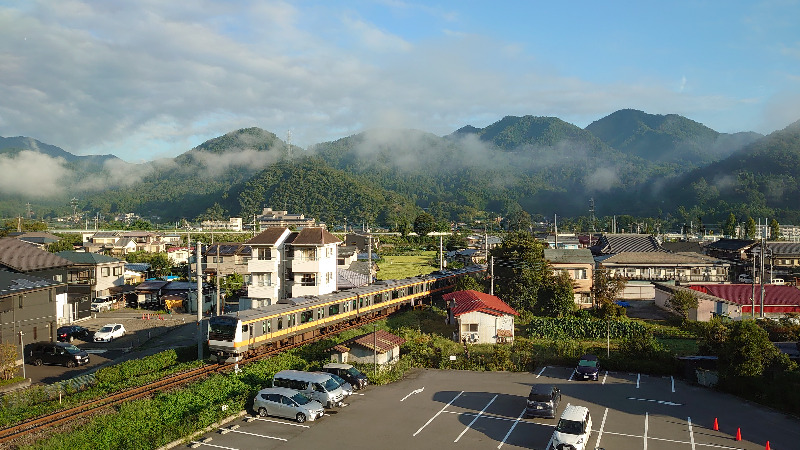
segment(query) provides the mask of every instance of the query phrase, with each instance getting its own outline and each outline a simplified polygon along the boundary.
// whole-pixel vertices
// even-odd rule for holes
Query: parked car
[[[117,338],[123,337],[126,331],[123,325],[114,323],[116,324],[108,324],[104,325],[101,329],[95,332],[93,340],[95,342],[110,342]]]
[[[568,405],[562,414],[551,438],[548,450],[586,450],[589,437],[591,433],[592,423],[591,417],[587,408],[582,406],[572,405]]]
[[[56,364],[71,368],[80,365],[89,364],[89,354],[86,352],[71,344],[62,342],[41,342],[32,344],[29,348],[29,362],[34,365],[39,366],[43,364]]]
[[[319,402],[327,408],[332,408],[335,406],[341,406],[344,393],[340,386],[329,374],[305,372],[294,370],[284,370],[275,374],[273,378],[273,387],[283,387],[295,390],[304,394],[310,398]]]
[[[574,378],[580,380],[580,379],[597,381],[599,376],[600,364],[598,357],[591,354],[586,354],[581,357],[574,371]]]
[[[525,414],[526,417],[536,417],[555,418],[558,405],[561,399],[561,394],[560,389],[552,385],[540,384],[536,384],[532,386],[527,400]]]
[[[771,278],[770,284],[777,285],[784,285],[786,284],[783,278],[773,278],[772,280]]]
[[[57,330],[56,335],[58,341],[67,342],[71,342],[75,339],[79,339],[85,341],[91,341],[93,334],[89,329],[81,326],[73,325],[59,327]]]
[[[748,283],[752,284],[754,281],[752,277],[748,274],[740,274],[738,278],[738,281],[741,283]]]
[[[301,423],[307,420],[311,421],[320,418],[324,415],[324,407],[318,402],[310,399],[299,392],[291,389],[279,387],[265,388],[258,392],[254,400],[254,409],[261,417],[274,416],[294,419]]]
[[[106,297],[98,297],[94,299],[93,298],[90,308],[92,312],[98,312],[107,311],[111,309],[113,302],[110,298]]]
[[[335,374],[344,379],[355,389],[358,390],[362,389],[368,385],[368,380],[365,374],[354,368],[352,365],[343,363],[328,363],[323,366],[323,371],[330,373]]]
[[[343,392],[345,397],[348,397],[353,394],[353,389],[352,385],[342,378],[335,374],[330,373],[326,372],[314,372],[322,374],[329,376],[335,380],[339,385]]]

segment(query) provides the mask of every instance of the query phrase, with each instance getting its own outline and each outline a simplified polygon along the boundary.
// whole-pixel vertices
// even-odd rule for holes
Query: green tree
[[[47,245],[47,251],[53,253],[57,253],[63,251],[74,251],[74,246],[72,241],[66,239],[62,239],[58,241]]]
[[[735,215],[731,212],[723,225],[723,233],[727,236],[731,237],[735,237],[736,233],[736,227],[737,223]]]
[[[493,258],[494,288],[495,294],[519,311],[534,311],[537,299],[537,292],[549,270],[543,258],[544,250],[544,245],[526,232],[515,232],[506,236],[501,245],[491,250]]]
[[[211,207],[207,208],[205,212],[201,214],[195,219],[197,222],[208,221],[219,221],[224,220],[227,215],[227,212],[219,203],[215,202]]]
[[[781,237],[780,232],[780,228],[779,224],[777,220],[773,218],[770,223],[770,236],[771,240],[779,240]]]
[[[233,273],[224,277],[220,281],[220,287],[223,294],[224,292],[224,298],[228,299],[235,296],[240,289],[244,286],[244,279],[242,275],[237,273]]]
[[[615,302],[627,283],[627,279],[617,274],[612,276],[608,270],[602,268],[594,271],[594,280],[592,288],[592,292],[594,299],[595,306],[599,307],[604,315],[609,315],[614,310]]]
[[[755,221],[752,217],[748,216],[747,221],[745,227],[745,238],[748,239],[754,239],[756,235],[756,225]]]
[[[536,304],[533,312],[538,315],[552,317],[561,317],[570,315],[574,312],[576,308],[573,285],[573,281],[565,271],[560,271],[556,274],[552,274],[545,277],[538,291]]]
[[[780,352],[769,340],[768,333],[753,320],[743,320],[732,323],[727,338],[721,347],[719,356],[720,376],[730,379],[738,377],[758,377],[764,375],[767,371],[772,372],[788,369],[792,367],[787,355]]]
[[[698,306],[698,298],[695,292],[689,289],[682,289],[674,292],[667,302],[666,306],[673,311],[682,317],[683,320],[688,320],[688,314],[690,309],[696,309]]]
[[[15,376],[17,369],[16,363],[18,355],[16,346],[11,342],[0,343],[0,379],[9,380]]]
[[[140,218],[130,224],[127,228],[133,230],[152,230],[153,228],[152,224],[148,221]]]
[[[485,292],[485,288],[484,284],[473,276],[464,276],[457,280],[454,286],[454,291],[473,290],[479,292]]]
[[[436,222],[433,216],[428,213],[424,212],[419,214],[414,221],[413,228],[415,233],[416,233],[420,236],[424,236],[432,232],[436,229]]]

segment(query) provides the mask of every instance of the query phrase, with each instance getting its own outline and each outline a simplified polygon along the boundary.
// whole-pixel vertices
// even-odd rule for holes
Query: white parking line
[[[496,399],[499,395],[495,395],[480,412],[479,414],[474,417],[472,421],[468,424],[458,437],[454,440],[454,443],[459,441],[460,439],[471,427],[485,411]]]
[[[575,372],[574,369],[570,376],[568,380],[566,381],[572,381],[574,374],[575,376]]]
[[[296,423],[287,422],[276,420],[258,417],[252,417],[256,420],[264,421],[268,422],[275,423],[297,427],[310,428],[310,426]]]
[[[431,418],[421,427],[411,436],[415,436],[418,434],[437,417],[461,395],[465,392],[463,391],[462,391],[457,395],[446,405],[438,412]]]
[[[637,379],[636,388],[639,389],[640,385],[640,378],[641,374],[637,374]]]
[[[672,393],[675,393],[675,383],[674,376],[670,376],[671,380],[671,387]]]
[[[525,413],[525,409],[524,408],[510,428],[506,435],[504,437],[500,444],[498,444],[497,448],[500,449],[504,444],[514,429],[520,421]]]
[[[643,450],[647,450],[647,437],[648,431],[649,413],[646,412],[645,419],[645,423],[643,439],[644,444],[643,449]]]
[[[536,378],[539,378],[547,367],[548,366],[544,366],[539,373],[540,374],[537,374]]]
[[[604,385],[606,381],[608,375],[608,371],[605,371],[605,372],[602,383]]]
[[[211,447],[224,449],[229,450],[238,450],[237,448],[221,446],[219,445],[211,444],[203,442],[195,441],[191,441],[190,445],[191,444],[202,445]]]
[[[242,434],[258,437],[269,439],[277,440],[286,442],[287,440],[288,439],[276,437],[247,432],[234,429],[229,429],[229,432],[237,433]]]
[[[692,450],[695,450],[695,444],[694,439],[692,426],[691,417],[688,417],[688,425],[690,441]]]
[[[695,446],[701,446],[729,450],[745,450],[739,447],[730,447],[722,445],[717,444],[703,443],[696,443]],[[673,443],[678,444],[691,444],[691,442],[674,439],[670,439],[654,437],[650,436],[647,440],[653,440]],[[622,433],[607,431],[603,433],[618,436],[634,438],[642,438],[643,436],[625,433]]]
[[[604,414],[601,423],[600,427],[598,431],[598,436],[597,441],[595,447],[600,447],[600,444],[602,436],[604,430],[604,426],[606,421],[608,410],[608,408],[605,408]]]

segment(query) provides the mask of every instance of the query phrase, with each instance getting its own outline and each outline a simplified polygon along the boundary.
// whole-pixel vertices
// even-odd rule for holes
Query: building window
[[[123,267],[119,266],[113,268],[113,275],[115,276],[119,276],[123,274]]]
[[[301,279],[301,286],[316,286],[316,274],[312,273],[305,273],[307,274],[302,274]]]
[[[63,280],[63,276],[60,274],[58,274],[53,276],[53,280],[57,282],[62,282]]]
[[[476,323],[472,323],[470,324],[463,324],[461,325],[462,331],[462,333],[474,333],[478,332],[478,324]]]
[[[104,277],[106,277],[110,276],[110,268],[108,267],[102,267],[101,270],[101,275]]]

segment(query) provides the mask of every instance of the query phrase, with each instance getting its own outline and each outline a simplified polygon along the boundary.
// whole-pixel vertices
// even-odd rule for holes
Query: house
[[[659,242],[654,236],[647,234],[629,234],[623,233],[621,234],[602,234],[594,245],[590,247],[593,255],[598,256],[622,253],[627,252],[665,252]]]
[[[83,292],[91,298],[111,296],[110,288],[124,285],[124,275],[125,261],[104,255],[90,252],[63,251],[57,253],[57,255],[72,262],[72,266],[68,270],[68,283],[74,286],[73,292]]]
[[[501,343],[512,342],[514,337],[514,316],[519,315],[516,311],[496,296],[471,290],[453,292],[443,295],[443,299],[448,303],[448,316],[446,323],[457,326],[457,330],[454,334],[453,339],[460,342],[481,343]]]
[[[13,237],[38,246],[41,250],[46,250],[48,245],[59,241],[62,239],[50,233],[44,232],[10,232],[7,237]]]
[[[750,284],[722,284],[718,285],[690,285],[689,287],[699,292],[705,293],[726,302],[735,304],[740,310],[739,315],[744,316],[752,316],[754,311],[756,317],[761,316],[761,287]],[[764,285],[763,316],[777,318],[782,317],[789,313],[800,313],[800,290],[793,286],[777,285]],[[714,304],[715,309],[711,315],[726,315],[731,316],[731,314],[721,314],[718,310],[720,301]]]
[[[562,271],[567,273],[573,281],[573,288],[576,304],[580,307],[592,307],[592,298],[591,294],[593,283],[593,276],[595,263],[590,250],[586,248],[568,249],[550,249],[546,248],[544,251],[544,258],[553,268],[555,272]]]
[[[382,365],[391,364],[399,360],[400,354],[400,347],[406,340],[389,332],[384,330],[376,330],[375,332],[355,337],[335,346],[329,350],[331,353],[331,361],[341,363],[360,363]]]
[[[0,269],[12,272],[55,281],[57,283],[67,283],[68,269],[72,266],[72,262],[57,255],[40,249],[35,245],[13,238],[0,238]],[[74,321],[90,317],[90,308],[91,298],[74,285],[67,285],[67,295],[57,298],[55,315],[58,323],[70,323]]]
[[[0,270],[0,342],[5,343],[11,342],[17,345],[27,343],[43,340],[55,340],[55,332],[58,326],[58,307],[67,305],[67,284],[63,281],[55,281],[51,278],[47,278],[6,270]],[[22,332],[23,336],[18,335]]]
[[[208,274],[218,274],[223,277],[231,275],[235,273],[240,274],[248,273],[248,263],[251,258],[252,249],[250,245],[239,243],[216,243],[205,246],[202,251],[206,263],[204,271]]]
[[[611,276],[619,275],[630,280],[649,281],[663,281],[672,280],[690,282],[708,282],[717,283],[730,281],[731,262],[695,253],[671,253],[663,251],[644,251],[640,252],[628,251],[595,258],[599,269],[607,270]]]
[[[286,280],[289,296],[320,295],[336,291],[337,275],[337,247],[342,241],[322,227],[307,227],[298,232],[293,232],[285,241],[286,248],[287,272]]]
[[[709,244],[705,247],[707,255],[740,264],[749,260],[749,250],[755,245],[756,241],[752,240],[734,239],[723,238]]]
[[[285,297],[283,275],[286,271],[286,262],[284,246],[286,241],[292,233],[288,228],[271,227],[245,242],[251,249],[251,257],[248,261],[247,266],[248,275],[244,277],[247,288],[247,297],[244,302],[240,302],[240,309],[246,305],[259,306],[272,304]],[[249,299],[255,299],[254,303]]]
[[[783,277],[787,279],[800,270],[800,243],[794,242],[770,242],[765,242],[765,260],[766,270],[771,271],[771,276],[766,279]],[[750,254],[754,256],[760,261],[761,248],[761,244],[757,243],[750,248]]]
[[[182,299],[182,306],[185,312],[190,313],[197,313],[197,282],[177,281],[149,280],[136,286],[135,291],[137,299],[137,307],[156,310],[165,308],[167,299],[174,303],[178,299]],[[215,286],[209,283],[202,283],[202,311],[204,314],[213,311],[216,305],[216,290]]]
[[[189,247],[169,247],[167,250],[167,254],[170,260],[173,265],[180,265],[189,263],[189,259],[193,252],[193,248]]]

